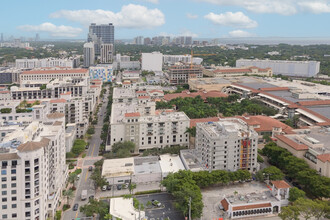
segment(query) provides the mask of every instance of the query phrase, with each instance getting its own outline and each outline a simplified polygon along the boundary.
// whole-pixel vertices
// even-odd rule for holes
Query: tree
[[[71,151],[73,153],[76,155],[78,155],[84,151],[85,149],[85,147],[87,144],[84,140],[80,139],[76,139],[74,142],[74,144]]]
[[[74,194],[73,190],[69,189],[70,190],[67,190],[63,192],[63,196],[66,197],[67,201],[68,206],[69,204],[69,200],[73,198],[74,198]]]
[[[137,185],[134,183],[130,183],[128,187],[131,195],[132,193],[133,195],[133,190],[136,189]]]
[[[265,168],[261,171],[265,176],[269,175],[269,179],[272,180],[282,180],[284,177],[284,175],[282,171],[276,167],[275,166],[271,166],[266,168]]]
[[[100,169],[97,168],[96,167],[90,177],[90,179],[92,179],[94,183],[95,190],[99,187],[101,187],[108,184],[106,179],[101,175],[101,173]]]
[[[282,220],[299,220],[299,217],[300,213],[298,208],[293,206],[289,206],[287,207],[283,207],[282,206],[281,211],[278,215]]]
[[[195,126],[190,128],[188,126],[185,132],[186,133],[188,133],[191,137],[195,137],[196,135],[196,127]]]
[[[68,182],[72,184],[73,184],[74,187],[75,185],[75,183],[78,179],[78,175],[75,173],[70,173],[68,178]]]
[[[271,141],[272,141],[272,140],[269,134],[265,134],[264,133],[263,138],[266,142],[267,143]]]
[[[104,216],[104,219],[109,220],[113,219],[112,218],[112,215],[108,213]]]
[[[291,202],[293,202],[300,198],[304,198],[305,196],[305,192],[295,187],[291,187],[293,188],[290,188],[289,195],[289,199],[287,199]]]
[[[108,213],[109,215],[109,208],[108,204],[102,201],[99,201],[94,199],[90,199],[88,203],[88,204],[85,205],[80,207],[80,211],[84,213],[87,217],[92,216],[95,214],[96,214],[100,215],[100,219],[104,218]]]

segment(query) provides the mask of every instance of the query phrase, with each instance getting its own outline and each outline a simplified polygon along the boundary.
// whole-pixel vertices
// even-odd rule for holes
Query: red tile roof
[[[232,83],[232,85],[238,86],[249,90],[253,93],[259,93],[260,91],[256,89],[246,86],[235,83]]]
[[[86,73],[89,71],[86,69],[71,69],[61,70],[55,69],[57,70],[35,70],[27,71],[23,71],[22,74],[64,74],[69,73],[67,74],[72,73]]]
[[[330,100],[316,100],[314,101],[302,101],[298,102],[299,105],[304,106],[310,106],[325,105],[330,105]]]
[[[283,180],[278,180],[276,181],[271,181],[271,182],[277,189],[290,188],[292,187],[285,181]]]
[[[146,91],[138,91],[136,92],[137,94],[148,93]]]
[[[308,146],[307,146],[303,144],[296,143],[296,142],[290,139],[283,135],[278,135],[275,137],[279,140],[280,140],[291,147],[298,151],[304,150],[308,150]]]
[[[242,68],[229,68],[221,69],[217,69],[212,72],[217,73],[243,73],[241,72],[251,73],[253,69],[256,69],[261,72],[270,70],[270,68],[268,68],[264,69],[253,66],[252,67]]]
[[[89,87],[94,88],[100,88],[100,86],[98,85],[92,85]]]
[[[252,209],[265,208],[272,207],[271,203],[263,203],[261,204],[253,204],[249,205],[237,206],[233,207],[233,211],[246,210]]]
[[[201,96],[202,99],[206,100],[206,98],[211,97],[228,97],[228,95],[219,91],[213,91],[215,90],[207,92],[200,91],[191,93],[187,91],[184,91],[180,93],[166,94],[164,97],[165,100],[168,101],[169,101],[176,98],[180,97],[182,98],[191,97],[193,98],[197,96]]]
[[[160,90],[158,90],[154,89],[156,90],[151,90],[150,93],[155,93],[153,92],[162,93],[164,92]]]
[[[269,88],[261,88],[258,90],[265,91],[287,91],[290,89],[287,87],[271,87]]]
[[[135,112],[133,113],[125,113],[125,117],[139,117],[140,115],[140,113],[139,112]]]
[[[215,122],[219,121],[219,118],[217,117],[211,117],[207,118],[202,118],[194,119],[190,119],[190,128],[196,126],[196,123],[211,122]]]
[[[246,116],[248,117],[240,116],[234,116],[237,118],[241,119],[247,123],[249,125],[259,125],[259,127],[253,129],[258,132],[268,131],[272,131],[274,127],[283,129],[281,130],[287,134],[294,134],[293,129],[289,126],[277,120],[270,117],[261,115],[256,115],[258,116]]]
[[[229,204],[228,201],[224,198],[225,199],[221,200],[221,204],[223,207],[226,212],[229,208]]]
[[[139,96],[138,99],[150,99],[150,96]]]
[[[324,163],[326,162],[330,162],[330,153],[326,154],[318,155],[317,158],[318,159]]]
[[[66,103],[66,100],[64,99],[53,99],[55,100],[50,100],[50,103]]]
[[[1,94],[11,93],[7,90],[6,92],[6,90],[4,91],[0,91],[0,95]]]
[[[127,84],[132,84],[129,82],[125,82],[121,83],[126,85]]]

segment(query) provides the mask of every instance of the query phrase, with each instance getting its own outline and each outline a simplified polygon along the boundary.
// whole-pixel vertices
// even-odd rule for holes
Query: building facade
[[[245,169],[254,172],[258,170],[257,155],[258,134],[254,130],[249,128],[246,123],[239,119],[220,119],[220,121],[216,122],[197,123],[196,130],[195,146],[197,158],[199,158],[201,164],[209,170],[222,170],[235,171],[241,169]]]
[[[188,83],[188,79],[193,78],[202,78],[203,76],[203,70],[201,66],[197,65],[177,65],[175,66],[171,66],[169,69],[169,79],[170,83],[175,85],[186,84]]]
[[[113,62],[113,53],[114,51],[113,44],[101,44],[101,50],[100,48],[101,58],[101,63],[108,64]]]
[[[150,53],[142,53],[141,60],[142,58],[142,65],[141,69],[143,70],[150,71],[162,71],[163,59],[163,54],[159,52],[154,52]]]
[[[114,45],[114,27],[112,23],[107,24],[103,24],[97,25],[96,23],[92,23],[89,27],[89,32],[87,41],[90,42],[97,42],[97,44],[95,44],[95,54],[99,55],[101,50],[101,44],[110,44]]]
[[[95,51],[94,44],[91,42],[87,43],[85,43],[83,48],[84,60],[84,67],[89,67],[94,65],[95,59]]]

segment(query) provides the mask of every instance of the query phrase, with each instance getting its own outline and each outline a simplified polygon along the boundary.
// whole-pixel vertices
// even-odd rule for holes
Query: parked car
[[[78,206],[80,206],[76,203],[75,205],[74,203],[73,210],[73,211],[77,211],[78,210]]]
[[[85,149],[88,149],[89,148],[89,144],[88,143],[85,147]]]
[[[121,186],[125,189],[127,189],[129,185],[130,184],[126,183]]]
[[[102,191],[106,191],[107,190],[107,186],[105,184],[102,188]]]
[[[88,171],[92,171],[93,169],[93,167],[91,166],[89,166]]]
[[[122,189],[122,185],[117,185],[117,190],[121,190]]]
[[[107,190],[111,190],[111,185],[107,185]]]
[[[161,207],[161,203],[157,200],[152,199],[154,200],[152,200],[152,205],[156,206],[157,207]]]
[[[80,178],[80,174],[77,175],[77,180],[81,179]]]
[[[94,199],[94,195],[90,195],[89,198],[89,200]]]

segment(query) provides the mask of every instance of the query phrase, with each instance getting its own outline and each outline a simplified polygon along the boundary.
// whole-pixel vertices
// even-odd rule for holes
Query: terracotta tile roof
[[[155,92],[159,93],[163,93],[163,91],[154,89],[155,90],[151,90],[150,93],[154,93]]]
[[[7,90],[3,91],[0,91],[0,94],[4,94],[11,93]]]
[[[55,119],[64,117],[66,115],[63,113],[56,112],[54,113],[47,114],[47,118],[51,119]]]
[[[132,84],[129,82],[124,82],[121,84]]]
[[[265,208],[272,207],[271,203],[263,203],[261,204],[253,204],[249,205],[237,206],[233,207],[233,211],[246,210],[250,209]]]
[[[290,188],[292,187],[285,181],[283,180],[278,180],[276,181],[271,181],[271,182],[277,189]]]
[[[262,72],[270,70],[270,68],[266,68],[264,69],[253,66],[245,68],[231,68],[217,69],[212,72],[217,73],[243,73],[241,72],[251,73],[253,69],[257,69],[258,71]]]
[[[60,121],[56,121],[56,123],[55,121],[53,125],[56,126],[60,126],[64,123]]]
[[[64,99],[53,99],[55,100],[50,100],[50,103],[66,103],[66,100]]]
[[[86,73],[89,71],[86,69],[69,69],[61,70],[63,69],[59,70],[58,69],[54,70],[34,70],[28,71],[24,71],[20,74],[64,74],[68,73],[66,74],[75,73]]]
[[[150,96],[139,96],[138,99],[150,99]]]
[[[308,150],[308,146],[307,146],[303,144],[296,143],[296,142],[288,138],[283,135],[276,135],[278,136],[274,136],[279,140],[280,140],[291,147],[298,151],[304,150]]]
[[[139,112],[135,112],[133,113],[125,113],[125,117],[139,117],[140,115],[140,113]]]
[[[330,119],[329,119],[326,117],[322,115],[311,110],[301,106],[298,108],[301,109],[319,118],[325,121],[326,122],[330,122]]]
[[[0,161],[5,160],[16,160],[21,158],[16,154],[18,153],[1,153],[0,156]]]
[[[235,116],[235,118],[237,118],[241,119],[247,123],[249,125],[259,125],[259,127],[258,128],[254,128],[254,130],[258,132],[267,131],[272,131],[274,127],[275,128],[282,128],[282,131],[286,133],[287,134],[294,134],[294,133],[292,130],[294,129],[289,126],[277,120],[270,117],[261,115],[256,115],[258,116],[246,116],[248,117],[240,116]]]
[[[94,88],[100,88],[100,86],[98,85],[92,85],[89,87]]]
[[[259,93],[260,91],[256,89],[243,85],[236,83],[232,83],[232,85],[238,86],[249,90],[253,93]]]
[[[191,97],[193,98],[197,96],[201,96],[202,99],[206,100],[206,98],[211,97],[228,97],[228,95],[219,91],[216,91],[212,90],[214,91],[204,92],[203,91],[195,92],[191,93],[187,91],[184,91],[180,93],[166,94],[164,97],[165,100],[168,101],[169,101],[176,98],[180,97],[182,98]]]
[[[259,88],[259,90],[264,91],[287,91],[290,89],[287,87],[271,87],[269,88]]]
[[[50,141],[50,139],[46,138],[42,138],[42,140],[38,142],[36,142],[30,141],[25,143],[18,146],[17,149],[18,150],[22,152],[33,151],[39,149],[48,145]]]
[[[318,154],[317,159],[323,162],[323,163],[328,162],[330,162],[330,153],[326,154],[319,155]]]
[[[310,106],[325,105],[330,105],[330,100],[316,100],[314,101],[302,101],[298,102],[299,105],[304,106]]]
[[[137,94],[148,93],[146,91],[138,91],[136,92]]]
[[[59,94],[62,95],[70,95],[71,93],[71,91],[68,91],[64,93]]]
[[[190,128],[195,127],[196,125],[196,123],[209,122],[215,122],[219,121],[219,118],[217,117],[208,117],[210,118],[206,118],[192,119],[190,121]]]
[[[330,120],[326,122],[322,122],[316,124],[319,126],[330,126]]]
[[[228,201],[224,198],[225,199],[221,200],[221,204],[223,207],[226,212],[229,208],[229,204]]]

